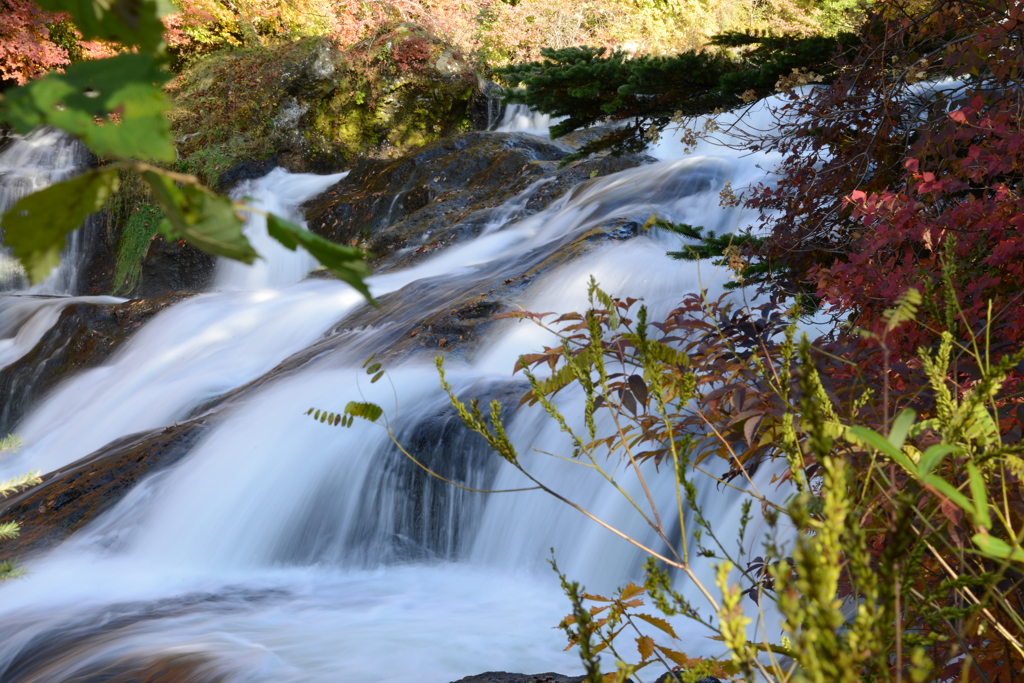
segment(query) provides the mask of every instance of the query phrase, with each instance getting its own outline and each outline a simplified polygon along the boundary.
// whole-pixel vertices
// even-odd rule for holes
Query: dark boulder
[[[571,677],[556,673],[546,673],[529,675],[525,674],[499,672],[488,672],[466,677],[452,683],[582,683],[587,677],[579,676]]]
[[[188,295],[176,295],[164,298],[136,300],[114,304],[90,303],[73,303],[63,308],[57,321],[28,354],[0,370],[0,433],[6,433],[59,382],[73,374],[101,364],[143,324],[158,312]]]
[[[267,159],[263,160],[247,160],[236,163],[218,177],[217,186],[220,191],[226,192],[242,181],[259,179],[265,176],[278,166],[278,155],[274,154]]]

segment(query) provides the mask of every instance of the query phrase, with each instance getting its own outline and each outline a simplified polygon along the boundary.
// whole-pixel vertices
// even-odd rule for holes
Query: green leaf
[[[930,447],[925,451],[921,458],[918,466],[919,472],[922,476],[930,474],[941,462],[945,456],[951,453],[961,451],[958,447],[948,444],[938,444]]]
[[[99,39],[113,41],[129,46],[138,46],[144,53],[155,54],[163,50],[163,40],[164,26],[159,18],[175,10],[167,0],[37,0],[39,6],[46,10],[56,12],[67,12],[72,15],[74,24],[85,40]]]
[[[150,56],[139,54],[123,54],[112,58],[82,62],[68,67],[63,74],[53,72],[26,85],[6,91],[0,116],[22,134],[42,125],[52,125],[77,136],[98,155],[115,158],[129,158],[173,161],[176,157],[166,113],[171,104],[159,86],[169,79]],[[117,123],[107,117],[116,113]]]
[[[269,213],[267,220],[269,234],[290,250],[295,250],[299,244],[303,247],[324,266],[341,280],[351,285],[365,297],[372,304],[376,306],[364,279],[372,274],[364,259],[365,254],[360,250],[331,242],[277,216]]]
[[[975,523],[987,529],[991,528],[991,519],[989,513],[989,506],[987,498],[987,493],[984,480],[980,472],[973,462],[968,462],[967,467],[969,478],[969,484],[974,501],[975,511]]]
[[[974,515],[974,505],[961,493],[954,487],[937,475],[929,474],[922,478],[923,483],[933,488],[969,514]]]
[[[367,420],[371,422],[375,422],[380,418],[383,413],[382,408],[376,404],[365,402],[349,402],[346,407],[344,412],[349,415]]]
[[[1009,559],[1013,561],[1024,563],[1024,551],[1020,548],[1014,548],[1004,541],[1000,539],[984,533],[977,533],[971,539],[983,554],[996,559]]]
[[[18,536],[20,531],[19,523],[11,521],[13,522],[0,523],[0,540],[10,540]]]
[[[35,284],[42,281],[60,261],[60,253],[65,245],[65,236],[80,226],[88,215],[99,210],[118,186],[117,170],[93,170],[67,181],[53,185],[23,198],[4,214],[0,223],[4,232],[4,242],[10,246],[27,271],[30,283]]]
[[[873,447],[896,462],[909,472],[913,474],[917,474],[917,468],[913,462],[898,448],[891,443],[880,434],[870,429],[858,426],[850,428],[847,433],[848,437],[853,436],[856,440]]]
[[[241,261],[245,263],[252,263],[258,256],[241,230],[243,222],[236,212],[230,199],[217,195],[204,187],[186,184],[179,188],[170,177],[156,171],[150,170],[143,173],[166,217],[159,230],[170,238],[182,238],[205,252]]]
[[[897,450],[901,450],[905,442],[908,433],[913,425],[916,415],[914,411],[909,409],[905,409],[894,419],[889,435],[888,440]]]

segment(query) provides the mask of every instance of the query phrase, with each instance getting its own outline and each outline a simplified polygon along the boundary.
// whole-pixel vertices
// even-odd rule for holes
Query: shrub
[[[591,283],[591,310],[555,319],[561,344],[521,358],[516,367],[532,385],[523,402],[537,402],[574,440],[571,456],[603,471],[621,494],[613,473],[620,462],[647,487],[639,464],[649,459],[667,466],[662,476],[677,477],[677,508],[658,511],[654,499],[633,503],[669,549],[658,553],[630,538],[650,555],[644,589],[631,584],[611,598],[588,595],[562,577],[574,611],[561,625],[581,653],[591,680],[600,680],[597,654],[606,649],[616,657],[618,682],[651,665],[669,667],[691,681],[708,674],[797,681],[954,680],[976,674],[983,680],[1011,680],[1024,664],[1024,606],[1019,599],[1024,581],[1024,462],[1020,440],[1000,435],[998,406],[1018,400],[1002,392],[1008,370],[1024,359],[1024,351],[991,361],[985,348],[973,361],[980,373],[972,387],[954,382],[953,367],[973,350],[945,334],[937,350],[920,349],[920,375],[896,392],[887,373],[860,373],[841,383],[830,380],[829,366],[842,359],[842,340],[813,346],[774,304],[740,311],[724,300],[710,302],[694,295],[662,322],[648,323],[645,308],[609,297]],[[723,662],[690,658],[635,628],[639,619],[675,639],[668,622],[638,611],[645,589],[664,616],[684,615],[713,631],[729,651]],[[697,481],[739,488],[748,499],[736,542],[705,515],[697,499]],[[468,428],[484,436],[500,456],[521,469],[496,404],[489,419],[453,394],[441,380]],[[910,294],[882,316],[877,339],[882,348],[913,320],[920,297]],[[753,472],[777,459],[786,464],[778,478],[795,491],[783,505],[775,505],[754,483]],[[761,637],[749,642],[742,596],[750,596],[762,616],[770,603],[782,619],[778,641],[769,623]],[[552,398],[571,384],[583,391],[585,434],[575,432]],[[753,503],[761,509],[769,531],[758,557],[743,549]],[[666,568],[677,570],[705,596],[718,623],[672,586]],[[702,584],[691,564],[700,556],[718,563],[717,592]],[[507,313],[543,324],[548,314]],[[549,366],[551,375],[541,380],[529,368]],[[728,466],[724,474],[711,474],[715,462]],[[732,570],[739,569],[741,584],[733,584]],[[634,641],[639,658],[625,654]],[[602,423],[594,417],[600,410],[611,419]]]
[[[610,597],[590,595],[560,574],[573,611],[560,624],[582,656],[589,681],[621,682],[652,666],[689,682],[706,675],[785,681],[946,681],[976,675],[983,680],[1011,680],[1024,662],[1024,607],[1019,598],[1024,580],[1024,463],[1020,439],[1002,436],[997,419],[999,406],[1020,400],[1003,389],[1007,371],[1024,358],[1024,351],[993,361],[982,351],[973,360],[980,376],[970,388],[954,382],[954,367],[977,351],[945,334],[938,349],[921,349],[919,372],[897,387],[888,372],[855,372],[836,381],[835,365],[857,367],[846,339],[799,340],[791,314],[772,301],[753,309],[692,295],[662,321],[648,321],[645,307],[609,297],[591,282],[591,309],[546,321],[552,314],[508,313],[503,316],[531,320],[558,334],[559,344],[520,358],[516,366],[532,386],[521,403],[538,403],[572,440],[572,452],[553,456],[576,459],[607,477],[610,493],[625,494],[619,468],[640,480],[643,496],[629,501],[662,541],[659,551],[620,531],[531,474],[507,435],[500,404],[492,402],[488,416],[475,401],[463,403],[441,375],[442,386],[467,427],[482,436],[496,453],[540,487],[643,550],[649,557],[643,586],[631,583]],[[699,503],[697,485],[729,487],[747,498],[739,529],[718,529]],[[678,634],[664,616],[684,615],[712,632],[727,651],[724,660],[690,657],[674,643]],[[910,293],[884,315],[876,342],[883,348],[913,323],[921,297]],[[659,511],[640,465],[651,460],[676,481],[676,503]],[[322,422],[349,427],[356,418],[388,424],[380,406],[351,402],[341,414],[310,410]],[[582,432],[573,429],[554,397],[572,385],[583,397]],[[793,493],[780,505],[755,484],[754,473],[765,466]],[[752,600],[759,615],[779,614],[779,634],[769,622],[749,641],[744,597]],[[759,551],[746,541],[757,506],[769,530]],[[708,603],[698,604],[674,587],[668,570],[677,571]],[[698,560],[718,563],[715,586],[703,584],[693,564]],[[601,652],[615,656],[616,671],[602,675]],[[643,611],[644,592],[663,617]],[[384,372],[377,362],[366,369],[376,382]],[[550,372],[543,378],[532,371],[543,365]]]

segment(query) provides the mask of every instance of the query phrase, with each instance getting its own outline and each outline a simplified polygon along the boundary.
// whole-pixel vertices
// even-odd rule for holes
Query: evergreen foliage
[[[525,104],[536,110],[566,119],[551,127],[552,139],[604,122],[626,122],[621,126],[584,145],[563,164],[600,152],[635,153],[646,149],[654,131],[659,131],[684,117],[712,114],[717,111],[729,110],[774,93],[780,80],[796,72],[814,73],[826,82],[836,73],[835,54],[853,51],[859,43],[854,35],[846,33],[835,36],[774,36],[751,33],[729,33],[716,36],[710,41],[718,50],[687,51],[673,56],[641,56],[634,59],[625,53],[602,48],[580,47],[541,50],[544,60],[500,68],[494,72],[515,90],[508,91],[506,101]]]

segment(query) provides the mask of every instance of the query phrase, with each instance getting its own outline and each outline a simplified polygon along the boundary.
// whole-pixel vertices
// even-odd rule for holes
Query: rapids
[[[579,661],[553,627],[570,608],[547,561],[553,548],[561,570],[597,592],[638,578],[643,554],[566,506],[538,492],[484,495],[464,492],[425,476],[398,452],[381,428],[358,421],[351,429],[325,427],[303,414],[310,405],[338,411],[350,400],[372,400],[384,406],[397,438],[437,472],[476,489],[522,487],[520,476],[463,430],[442,395],[433,365],[420,360],[390,363],[388,380],[370,384],[362,361],[408,320],[394,319],[339,333],[338,323],[368,306],[349,286],[334,280],[304,279],[313,264],[303,252],[287,252],[268,241],[264,222],[253,217],[245,229],[264,259],[253,266],[222,262],[212,291],[176,304],[143,326],[106,364],[68,378],[16,427],[26,447],[0,463],[0,479],[31,469],[52,472],[126,435],[187,419],[227,392],[249,386],[214,416],[211,428],[178,464],[149,476],[112,508],[55,550],[30,559],[29,576],[0,586],[0,682],[117,680],[158,663],[186,663],[194,681],[409,681],[443,683],[488,670],[581,672]],[[407,298],[412,309],[425,290],[452,296],[482,288],[487,279],[525,272],[584,232],[613,218],[645,219],[652,213],[725,232],[750,223],[752,215],[719,205],[719,193],[727,179],[736,189],[764,179],[773,159],[705,145],[690,155],[670,140],[653,151],[659,162],[589,181],[538,213],[521,218],[522,195],[496,210],[481,234],[406,268],[377,273],[369,280],[375,297]],[[583,310],[590,275],[614,295],[643,297],[655,316],[665,313],[689,290],[719,287],[724,276],[707,265],[673,262],[663,254],[679,240],[653,230],[624,241],[608,241],[538,276],[525,290],[519,305],[528,310]],[[631,508],[591,471],[532,451],[566,452],[566,437],[539,410],[523,408],[510,419],[510,434],[533,471],[557,490],[647,543],[658,543]],[[522,386],[510,373],[516,358],[550,340],[529,323],[498,322],[468,358],[448,358],[449,381],[465,396],[514,395]],[[277,171],[234,190],[260,206],[301,222],[300,204],[340,179]],[[25,352],[46,328],[55,299],[0,298],[0,362]],[[709,486],[700,497],[722,530],[735,529],[740,513],[738,499]],[[719,646],[682,622],[682,649],[692,655],[717,652]],[[509,107],[501,126],[532,129],[548,124]],[[674,500],[671,480],[652,475],[653,495],[670,510]],[[636,489],[636,478],[619,470],[623,487]],[[580,400],[569,394],[562,401],[569,416]]]

